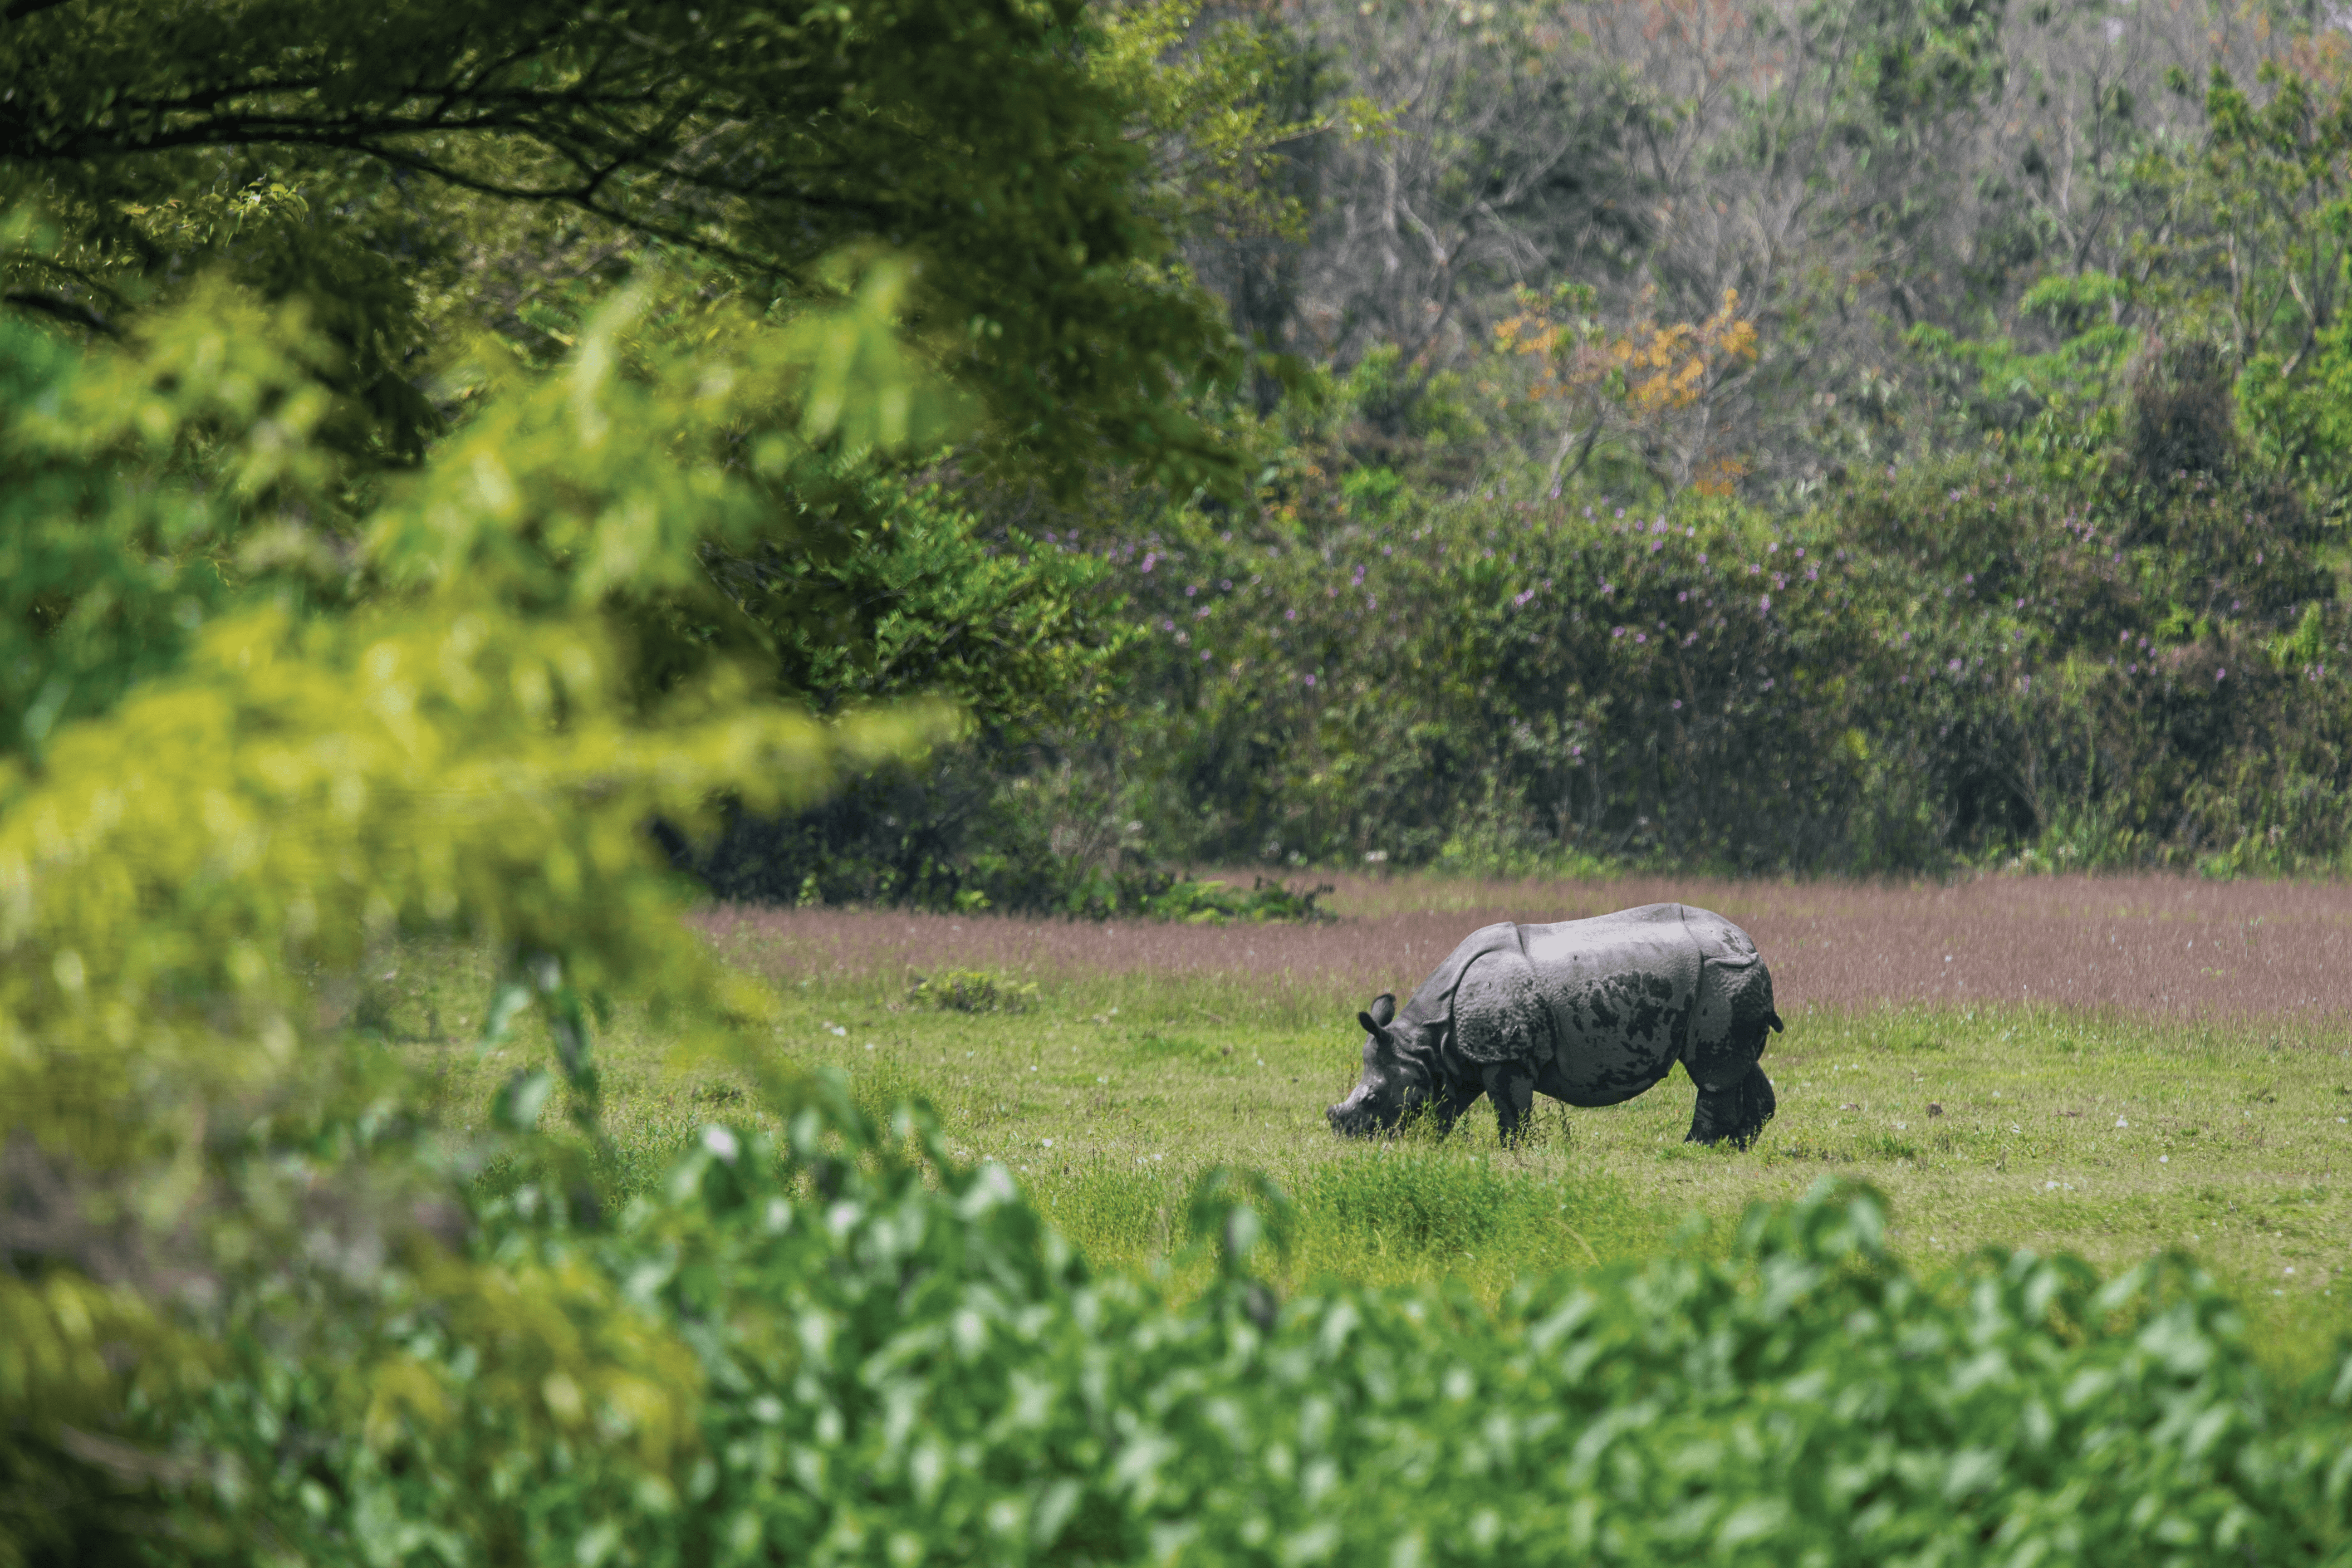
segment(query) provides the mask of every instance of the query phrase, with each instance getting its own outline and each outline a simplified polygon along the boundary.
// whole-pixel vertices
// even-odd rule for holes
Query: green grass
[[[1989,1244],[2076,1252],[2110,1269],[2171,1247],[2193,1253],[2276,1331],[2264,1340],[2283,1363],[2313,1362],[2352,1320],[2352,1044],[2339,1032],[2284,1026],[2186,1026],[2024,1008],[1795,1013],[1765,1060],[1780,1096],[1780,1115],[1749,1153],[1684,1145],[1692,1087],[1680,1073],[1629,1105],[1593,1111],[1544,1104],[1534,1137],[1503,1150],[1482,1104],[1454,1138],[1347,1143],[1329,1133],[1321,1112],[1356,1077],[1355,1001],[1289,984],[1132,974],[1048,979],[1024,1012],[968,1013],[909,1004],[904,976],[891,973],[789,986],[774,1049],[809,1066],[837,1065],[875,1109],[917,1095],[934,1105],[961,1155],[1002,1160],[1097,1265],[1153,1271],[1181,1293],[1205,1276],[1205,1260],[1184,1258],[1184,1197],[1194,1175],[1217,1163],[1264,1169],[1295,1198],[1300,1223],[1287,1284],[1329,1275],[1381,1283],[1452,1277],[1491,1300],[1517,1275],[1657,1251],[1696,1214],[1719,1239],[1750,1201],[1795,1197],[1826,1171],[1873,1182],[1891,1200],[1895,1247],[1928,1272]],[[543,1050],[528,1032],[486,1060],[470,1042],[489,979],[478,957],[459,949],[410,947],[360,1001],[432,1084],[445,1117],[478,1125],[497,1082]],[[676,1062],[623,1013],[601,1042],[616,1187],[642,1186],[705,1121],[756,1114],[730,1073]]]

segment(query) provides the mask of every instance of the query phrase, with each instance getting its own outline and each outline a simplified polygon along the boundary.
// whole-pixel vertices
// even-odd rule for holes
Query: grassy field
[[[2184,916],[2173,883],[2082,884],[2039,916],[2063,929],[2034,938],[2028,913],[1947,905],[1922,952],[1901,910],[1951,898],[1941,891],[1786,889],[1685,887],[1685,896],[1741,919],[1772,963],[1787,1029],[1766,1056],[1780,1112],[1752,1152],[1684,1145],[1693,1091],[1681,1074],[1618,1109],[1576,1111],[1547,1102],[1535,1138],[1505,1151],[1482,1105],[1452,1140],[1346,1144],[1328,1131],[1321,1111],[1352,1083],[1362,1036],[1350,1020],[1375,984],[1407,992],[1451,941],[1485,919],[1583,914],[1660,895],[1641,886],[1506,889],[1385,884],[1341,889],[1342,922],[1319,928],[1097,928],[998,920],[815,911],[709,916],[710,937],[730,962],[770,978],[787,1003],[775,1048],[804,1063],[839,1066],[875,1108],[914,1095],[935,1106],[959,1153],[1004,1162],[1097,1265],[1160,1271],[1181,1292],[1202,1273],[1181,1256],[1184,1195],[1196,1173],[1217,1163],[1262,1168],[1294,1196],[1301,1222],[1290,1283],[1331,1274],[1377,1282],[1453,1277],[1491,1300],[1519,1273],[1647,1254],[1699,1227],[1715,1247],[1750,1201],[1794,1196],[1826,1173],[1869,1180],[1891,1198],[1896,1247],[1928,1272],[1988,1244],[2077,1252],[2109,1269],[2170,1247],[2195,1254],[2277,1331],[2266,1340],[2286,1363],[2313,1358],[2352,1325],[2352,1062],[2345,990],[2300,973],[2309,947],[2341,943],[2352,902],[2341,889],[2238,888],[2234,900]],[[474,953],[422,945],[404,951],[362,998],[362,1008],[438,1084],[446,1115],[476,1121],[499,1080],[541,1048],[527,1036],[485,1059],[469,1040],[489,977]],[[619,1184],[646,1182],[705,1121],[757,1114],[725,1072],[677,1064],[623,1014],[602,1044]],[[1861,949],[1861,975],[1922,968],[1921,986],[1954,987],[1939,954],[1990,976],[1987,947],[2056,954],[2068,940],[2148,993],[2137,1006],[2111,996],[2072,1005],[1948,989],[1940,996],[1842,982],[1827,955]],[[919,975],[982,969],[1035,994],[1021,1010],[959,1012],[909,993]],[[2257,1011],[2224,1005],[2261,966],[2298,974],[2300,1005]],[[2021,984],[2063,991],[2061,963],[2044,957]]]

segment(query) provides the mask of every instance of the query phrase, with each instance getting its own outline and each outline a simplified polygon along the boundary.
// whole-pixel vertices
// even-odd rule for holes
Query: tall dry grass
[[[1748,929],[1770,963],[1780,1009],[1907,1004],[2026,1003],[2215,1020],[2285,1016],[2314,1023],[2352,1016],[2352,887],[2337,884],[2204,881],[2168,877],[1985,879],[1945,887],[1636,878],[1607,882],[1498,882],[1341,877],[1328,904],[1342,919],[1321,926],[1192,926],[1147,921],[1084,922],[876,910],[713,909],[700,921],[738,961],[786,983],[984,967],[1046,980],[1114,974],[1194,977],[1346,999],[1409,990],[1469,931],[1488,921],[1570,920],[1650,901],[1678,900],[1718,910]]]

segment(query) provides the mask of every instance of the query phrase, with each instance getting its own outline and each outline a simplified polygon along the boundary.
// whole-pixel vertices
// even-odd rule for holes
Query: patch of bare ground
[[[2352,884],[2211,881],[2175,878],[1990,878],[1946,886],[1636,879],[1602,882],[1496,882],[1341,877],[1328,904],[1343,918],[1326,925],[1182,925],[1149,921],[1083,922],[871,910],[718,909],[698,917],[707,931],[746,964],[783,982],[976,967],[1049,977],[1137,973],[1220,977],[1351,997],[1410,989],[1465,934],[1486,922],[1564,921],[1647,902],[1676,900],[1716,910],[1745,927],[1770,963],[1780,1009],[1904,1005],[2021,1004],[2212,1020],[2278,1017],[2321,1025],[2352,1016]]]

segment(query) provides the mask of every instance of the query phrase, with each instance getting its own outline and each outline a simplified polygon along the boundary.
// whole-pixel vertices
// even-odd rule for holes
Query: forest
[[[1296,1268],[1330,1203],[1380,1224],[1423,1152],[1371,1151],[1309,1194],[1205,1157],[1159,1206],[1158,1266],[1092,1261],[928,1086],[794,1044],[932,1004],[898,974],[784,983],[714,936],[714,904],[1121,921],[1311,918],[1315,876],[1950,877],[2074,870],[2326,877],[2350,855],[2352,43],[2332,10],[2185,0],[724,0],[324,7],[294,0],[0,0],[0,1563],[609,1563],[2347,1562],[2352,1544],[2352,1358],[2312,1321],[2269,1363],[2241,1289],[2178,1248],[2116,1268],[1999,1244],[1937,1268],[1893,1245],[1886,1199],[1846,1153],[1732,1224],[1581,1237],[1607,1183],[1570,1169],[1539,1226],[1591,1263],[1487,1288]],[[1041,1016],[1201,1079],[1241,1065],[1073,978]],[[1255,1068],[1314,1059],[1297,1001],[1235,1026]],[[1511,1150],[1479,1150],[1428,1179],[1551,1203]],[[2027,1044],[2052,1063],[2086,1047],[2043,1016]]]

